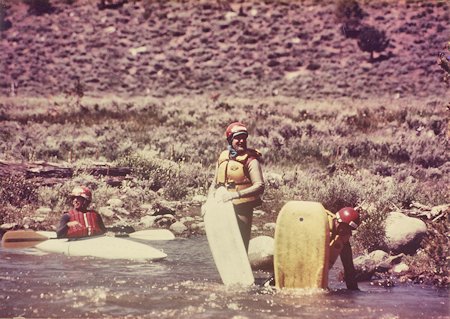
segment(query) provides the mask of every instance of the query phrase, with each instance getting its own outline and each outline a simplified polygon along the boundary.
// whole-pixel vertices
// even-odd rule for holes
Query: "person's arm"
[[[239,191],[240,197],[246,197],[258,195],[262,195],[264,191],[265,187],[261,164],[257,159],[252,159],[247,165],[248,170],[250,179],[252,183],[250,187]]]
[[[61,217],[60,222],[60,223],[56,231],[57,237],[58,238],[64,238],[67,234],[68,228],[69,228],[67,224],[70,220],[70,216],[66,213]]]
[[[356,271],[353,263],[353,259],[351,246],[349,242],[348,242],[343,245],[343,248],[340,255],[340,256],[344,269],[344,279],[346,283],[347,288],[350,290],[359,290],[356,278]]]

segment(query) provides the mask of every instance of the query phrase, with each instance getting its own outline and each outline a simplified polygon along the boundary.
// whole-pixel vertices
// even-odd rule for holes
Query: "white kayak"
[[[147,229],[149,230],[144,230],[133,232],[128,234],[128,237],[138,239],[154,241],[160,241],[171,240],[176,239],[174,235],[170,230],[166,229]]]
[[[168,256],[162,251],[145,244],[126,239],[106,236],[97,236],[93,237],[78,239],[57,239],[50,237],[46,240],[34,246],[42,251],[56,253],[61,253],[70,256],[88,256],[109,259],[123,259],[146,260],[158,260],[166,258]],[[53,235],[53,232],[37,232],[43,235]]]
[[[170,230],[166,229],[146,229],[148,230],[143,230],[130,233],[126,233],[122,235],[116,235],[116,237],[132,238],[151,241],[159,241],[174,240],[175,236]],[[56,232],[50,231],[38,231],[36,232],[49,238],[57,238]]]

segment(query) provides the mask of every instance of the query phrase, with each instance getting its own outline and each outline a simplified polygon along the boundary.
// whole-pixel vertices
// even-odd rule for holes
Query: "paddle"
[[[2,247],[7,248],[29,248],[49,239],[51,239],[48,237],[31,230],[17,230],[15,231],[8,231],[3,235],[2,240]]]
[[[3,235],[2,242],[2,247],[7,248],[29,248],[33,247],[43,241],[51,239],[56,239],[56,234],[53,232],[38,232],[31,230],[16,230],[14,231],[8,231]],[[116,235],[115,237],[128,237],[137,239],[148,240],[171,240],[175,239],[174,234],[170,231],[166,229],[154,229],[150,230],[146,230],[138,231],[131,233],[127,234],[121,233]]]

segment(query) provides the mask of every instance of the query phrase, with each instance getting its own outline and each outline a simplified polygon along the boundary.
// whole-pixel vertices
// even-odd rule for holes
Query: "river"
[[[337,280],[338,265],[330,272],[329,291],[318,290],[278,290],[256,286],[248,288],[227,288],[221,284],[205,237],[190,239],[178,239],[166,242],[151,242],[152,246],[163,249],[169,256],[163,261],[145,262],[64,256],[57,254],[46,254],[35,249],[13,250],[0,249],[0,318],[20,317],[31,318],[97,318],[102,317],[139,318],[265,318],[381,318],[385,319],[412,318],[450,318],[448,289],[408,284],[399,284],[389,288],[360,283],[361,292],[351,292],[344,289],[345,285]],[[259,280],[266,274],[255,273]]]

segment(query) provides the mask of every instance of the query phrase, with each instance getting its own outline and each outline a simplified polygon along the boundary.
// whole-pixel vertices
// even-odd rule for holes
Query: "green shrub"
[[[53,185],[50,187],[42,186],[37,191],[38,195],[37,202],[39,206],[45,206],[50,208],[57,215],[69,210],[72,206],[70,195],[75,186],[83,185],[88,187],[93,192],[93,199],[90,207],[93,208],[105,205],[107,200],[109,200],[110,196],[102,196],[103,191],[98,191],[102,185],[106,185],[104,179],[84,173],[82,168],[75,168],[74,176],[69,180],[61,184]],[[112,186],[106,186],[109,188]]]
[[[341,31],[345,37],[350,38],[356,38],[359,34],[361,21],[366,14],[361,8],[359,4],[356,0],[338,0],[336,4],[335,13],[336,18],[338,22],[342,23]]]
[[[156,191],[163,187],[168,179],[176,176],[179,169],[177,163],[167,160],[161,159],[157,157],[158,154],[154,151],[143,150],[145,151],[137,152],[124,157],[118,160],[117,163],[120,166],[130,167],[134,176],[138,178],[151,181],[151,186],[152,190]]]
[[[448,268],[448,222],[445,218],[441,218],[439,221],[427,224],[428,232],[421,244],[422,249],[421,249],[416,256],[412,257],[407,256],[405,259],[410,267],[410,273],[409,275],[415,282],[420,283],[424,282],[442,287],[448,287],[449,283],[448,280],[449,273]]]
[[[11,28],[12,24],[10,20],[7,19],[9,6],[7,3],[1,2],[0,3],[0,31],[4,31],[10,28]],[[1,119],[1,115],[0,117]]]
[[[46,13],[52,13],[54,9],[51,4],[49,0],[22,0],[24,3],[28,5],[28,12],[31,14],[38,15],[42,15]]]
[[[362,194],[361,182],[357,180],[351,175],[339,173],[323,181],[323,185],[317,194],[317,201],[321,202],[325,207],[327,209],[334,213],[344,207],[354,207],[362,201],[363,192]]]
[[[289,201],[298,200],[302,200],[292,188],[286,186],[282,186],[278,188],[267,188],[263,196],[263,203],[261,209],[269,214],[273,216],[272,220],[275,221],[278,214],[283,206]]]
[[[370,26],[363,26],[360,30],[358,37],[358,41],[357,42],[358,46],[362,51],[370,53],[370,61],[373,61],[373,52],[381,52],[385,50],[388,46],[390,41],[386,36],[385,32]]]
[[[373,210],[367,210],[362,212],[361,217],[361,224],[355,234],[354,239],[355,245],[358,250],[371,252],[385,246],[385,222],[387,214],[386,215],[387,211],[383,210]]]
[[[9,205],[4,205],[6,206],[0,206],[0,225],[3,224],[8,223],[20,225],[23,223],[24,218],[31,216],[33,216],[34,212],[33,208],[27,205],[21,207],[17,207]]]
[[[192,180],[195,180],[195,171],[188,167],[183,170],[183,162],[178,163],[165,159],[159,158],[157,152],[144,150],[140,152],[134,153],[118,160],[118,165],[130,167],[134,176],[139,179],[147,180],[151,190],[156,191],[163,189],[165,195],[166,195],[171,199],[179,200],[183,198],[189,193],[188,189]],[[200,185],[206,181],[205,176],[200,180]],[[198,172],[203,170],[199,168]]]
[[[14,223],[21,224],[24,217],[33,216],[34,214],[35,205],[37,198],[37,186],[22,176],[9,176],[5,177],[3,176],[0,180],[0,225],[4,223]]]
[[[338,22],[345,22],[363,19],[366,14],[365,13],[361,8],[357,0],[338,0],[336,3],[335,13],[336,19],[337,17]]]
[[[15,176],[10,176],[0,178],[0,206],[10,205],[13,206],[20,207],[24,205],[31,204],[35,203],[37,196],[37,186],[22,176]]]

